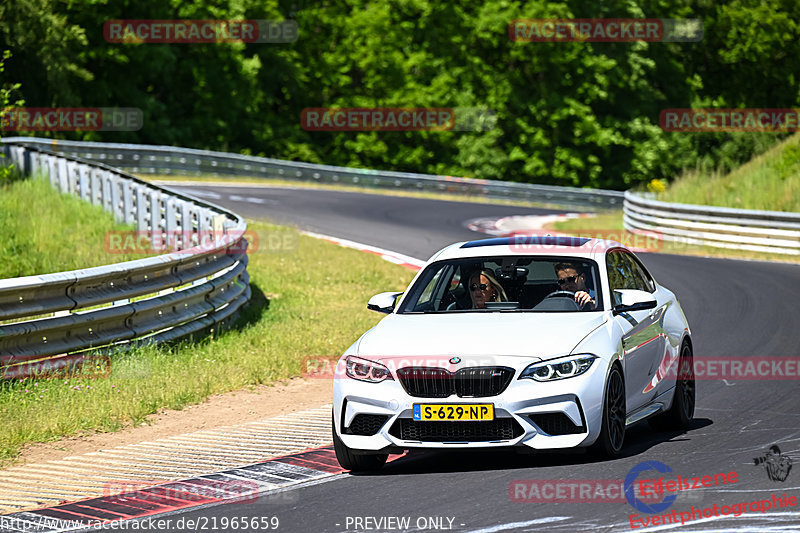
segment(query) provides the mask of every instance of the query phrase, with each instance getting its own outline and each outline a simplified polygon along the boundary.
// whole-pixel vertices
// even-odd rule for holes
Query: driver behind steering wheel
[[[557,280],[560,290],[574,292],[574,301],[584,310],[592,311],[596,309],[596,303],[594,290],[586,287],[586,277],[581,267],[573,263],[562,262],[554,264],[554,269],[558,278]]]

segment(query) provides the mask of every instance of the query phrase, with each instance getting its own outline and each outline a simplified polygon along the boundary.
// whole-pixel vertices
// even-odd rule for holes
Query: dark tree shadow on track
[[[691,423],[688,431],[654,431],[645,421],[628,428],[622,453],[619,458],[612,460],[600,458],[584,449],[571,449],[552,451],[525,451],[521,453],[510,449],[480,450],[429,450],[411,451],[404,456],[386,464],[379,472],[367,472],[351,474],[357,476],[382,476],[436,473],[448,473],[539,468],[584,465],[614,461],[634,457],[643,453],[658,444],[666,442],[691,441],[691,431],[705,428],[713,424],[712,420],[705,418],[694,418]]]

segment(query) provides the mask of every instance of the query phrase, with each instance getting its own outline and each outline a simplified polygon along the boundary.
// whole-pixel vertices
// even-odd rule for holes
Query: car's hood
[[[358,346],[358,354],[365,357],[412,356],[477,356],[502,355],[544,358],[568,354],[589,333],[605,322],[605,313],[518,313],[500,312],[478,313],[421,314],[423,315],[391,314],[363,336]]]

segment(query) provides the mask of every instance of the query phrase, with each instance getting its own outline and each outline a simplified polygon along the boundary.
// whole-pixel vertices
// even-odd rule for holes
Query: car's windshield
[[[601,311],[600,280],[596,263],[582,258],[558,257],[494,256],[441,261],[431,264],[423,271],[409,290],[397,313],[441,313],[511,311],[564,312]]]

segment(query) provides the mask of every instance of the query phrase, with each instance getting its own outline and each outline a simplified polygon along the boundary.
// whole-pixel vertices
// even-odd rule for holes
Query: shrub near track
[[[766,152],[728,173],[696,171],[688,172],[674,181],[659,198],[664,201],[682,203],[699,204],[746,209],[800,212],[800,132],[781,142]]]

